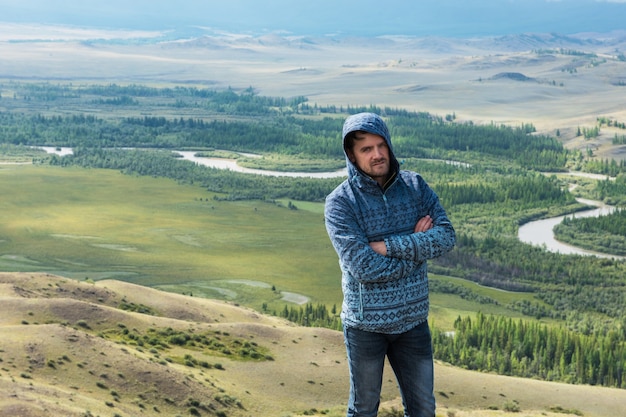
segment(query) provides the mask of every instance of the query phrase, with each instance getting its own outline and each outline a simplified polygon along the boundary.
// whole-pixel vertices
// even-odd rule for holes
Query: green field
[[[218,201],[199,186],[181,185],[169,179],[127,176],[116,171],[27,165],[0,165],[0,271],[43,271],[80,280],[113,278],[174,292],[231,301],[260,310],[265,303],[271,311],[306,301],[331,306],[341,304],[340,273],[336,257],[323,227],[323,203],[293,202],[297,210],[287,209],[288,201],[279,201],[275,204],[257,201]],[[484,287],[460,279],[432,275],[432,280],[445,280],[468,287],[474,292],[498,300],[499,306],[483,305],[448,294],[432,294],[432,317],[439,326],[449,328],[456,317],[480,312],[508,315],[518,315],[504,306],[515,299],[532,298],[531,294],[512,293]]]
[[[311,302],[330,305],[341,303],[340,282],[336,256],[326,235],[321,214],[303,210],[291,210],[279,205],[257,201],[231,202],[217,201],[200,187],[178,184],[172,180],[125,176],[115,171],[24,165],[0,165],[0,271],[44,271],[81,280],[112,278],[214,298],[231,298],[238,302],[260,308],[262,303],[280,300],[282,291],[307,296]],[[270,288],[263,290],[263,283]]]

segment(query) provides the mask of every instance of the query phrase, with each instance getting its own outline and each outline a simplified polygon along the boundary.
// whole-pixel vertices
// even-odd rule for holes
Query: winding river
[[[575,254],[618,259],[626,259],[626,257],[595,252],[583,249],[557,241],[554,236],[553,228],[563,220],[565,216],[557,217],[533,221],[520,226],[517,237],[523,242],[536,246],[540,246],[551,252],[566,254]],[[305,173],[301,172],[284,172],[252,169],[239,166],[234,159],[213,158],[196,156],[194,151],[172,151],[181,155],[183,159],[205,166],[220,169],[226,169],[238,172],[272,176],[304,177],[315,178],[329,178],[346,176],[346,169],[330,172]],[[616,208],[605,204],[601,202],[583,199],[578,199],[579,203],[598,207],[566,216],[577,218],[594,217],[609,214]],[[67,155],[73,153],[70,148],[41,147],[47,152],[62,155]],[[577,174],[586,176],[588,174]]]
[[[173,151],[181,156],[185,159],[204,166],[215,168],[232,170],[237,172],[246,173],[269,176],[297,177],[320,178],[330,178],[346,176],[346,169],[330,172],[317,172],[313,173],[299,172],[288,172],[265,170],[246,168],[238,165],[236,160],[232,159],[201,157],[197,157],[194,151]],[[247,157],[252,155],[246,154]]]
[[[532,245],[545,247],[549,251],[557,253],[566,254],[591,255],[604,258],[625,259],[626,257],[622,256],[606,254],[579,248],[556,240],[552,229],[566,217],[575,218],[596,217],[609,214],[615,210],[615,207],[606,205],[600,202],[586,199],[576,199],[580,203],[592,206],[596,206],[598,208],[582,211],[577,213],[534,221],[521,225],[518,231],[518,237],[521,241]]]

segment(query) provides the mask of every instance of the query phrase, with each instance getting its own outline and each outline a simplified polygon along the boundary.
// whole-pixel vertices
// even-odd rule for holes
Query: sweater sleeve
[[[453,249],[456,242],[456,236],[455,231],[444,210],[439,201],[438,196],[423,182],[421,195],[422,195],[421,201],[425,204],[423,212],[428,213],[433,220],[433,226],[430,230],[423,232],[419,232],[406,235],[396,235],[387,237],[385,241],[388,257],[410,261],[421,262],[441,256]]]
[[[379,255],[370,247],[366,235],[360,226],[350,205],[341,197],[327,200],[325,211],[325,221],[328,234],[339,257],[340,267],[360,282],[365,283],[384,282],[397,280],[419,267],[419,263],[399,258]]]

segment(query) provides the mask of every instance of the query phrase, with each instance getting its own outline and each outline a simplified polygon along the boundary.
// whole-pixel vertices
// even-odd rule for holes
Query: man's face
[[[353,149],[347,151],[349,159],[366,174],[382,185],[384,184],[387,179],[390,169],[389,152],[389,148],[384,138],[378,135],[370,133],[362,133],[358,132],[355,137]]]

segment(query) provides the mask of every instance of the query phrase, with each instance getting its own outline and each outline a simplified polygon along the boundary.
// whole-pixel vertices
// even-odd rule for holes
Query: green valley
[[[516,236],[519,225],[532,220],[575,212],[584,208],[568,190],[568,180],[555,174],[575,169],[623,178],[625,163],[598,164],[592,156],[565,149],[557,138],[535,133],[534,126],[476,125],[455,120],[454,115],[440,116],[391,108],[311,106],[305,96],[290,100],[255,95],[251,89],[240,92],[173,87],[24,84],[11,83],[0,88],[13,93],[13,99],[2,98],[0,117],[0,149],[4,163],[0,169],[0,271],[43,271],[80,280],[115,279],[197,297],[223,299],[303,324],[337,328],[337,310],[341,301],[340,276],[336,256],[325,233],[322,210],[324,197],[342,180],[261,176],[203,167],[176,157],[172,150],[187,150],[210,155],[258,154],[246,162],[259,169],[308,171],[335,170],[344,164],[338,135],[344,116],[355,111],[371,110],[385,115],[395,140],[395,152],[405,168],[419,171],[438,193],[458,233],[458,245],[452,253],[430,264],[434,323],[441,331],[466,331],[465,318],[480,312],[555,328],[553,337],[571,343],[570,349],[590,344],[587,335],[607,342],[593,351],[617,356],[608,370],[606,362],[589,358],[584,378],[571,377],[573,355],[564,356],[559,371],[539,372],[546,367],[531,348],[527,360],[514,355],[522,375],[626,388],[622,367],[626,352],[626,317],[623,310],[626,295],[625,262],[576,255],[565,256],[521,243]],[[580,190],[587,198],[602,197],[620,203],[620,189],[597,181]],[[518,375],[502,362],[511,360],[512,350],[505,350],[481,370]],[[481,351],[480,340],[475,338],[460,352],[447,351],[447,358]],[[32,147],[72,147],[73,155],[49,155]],[[504,332],[513,325],[486,320],[485,334]],[[443,350],[447,339],[439,339]]]

